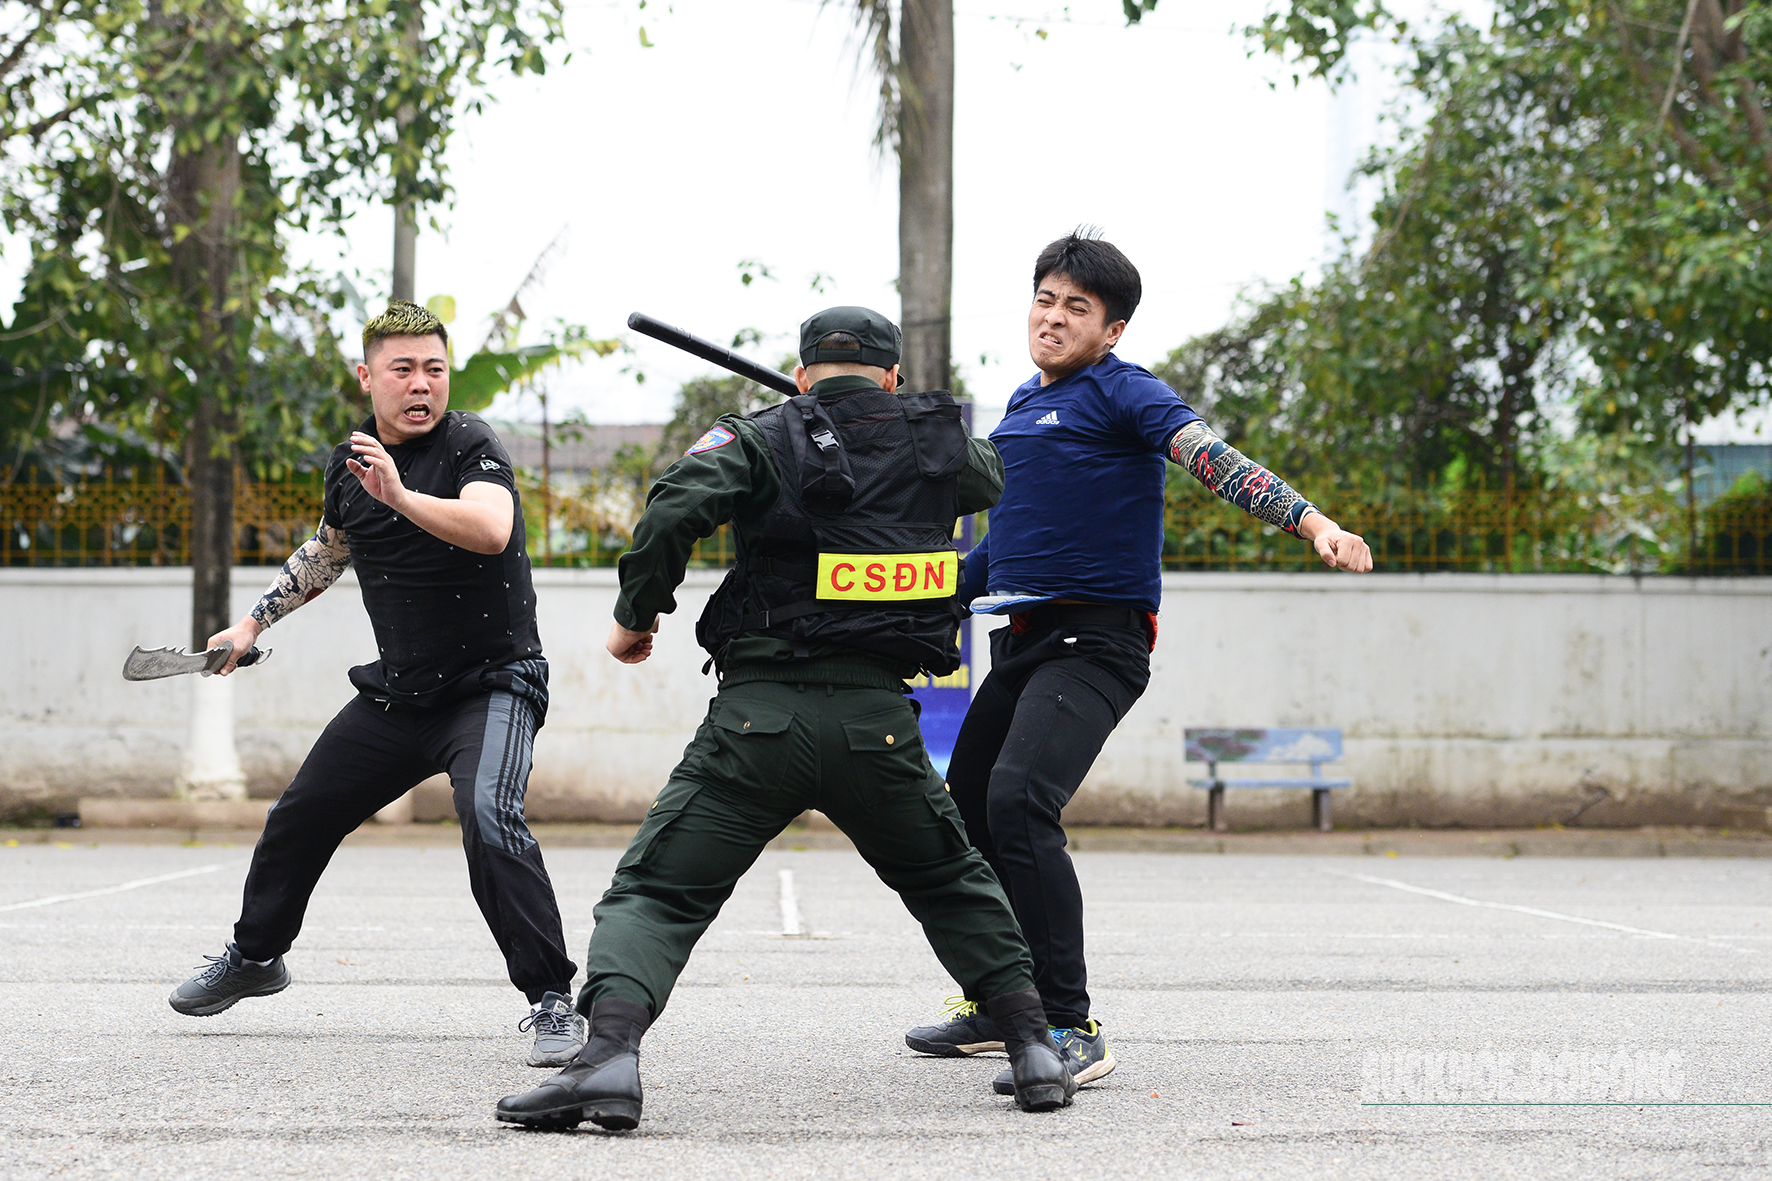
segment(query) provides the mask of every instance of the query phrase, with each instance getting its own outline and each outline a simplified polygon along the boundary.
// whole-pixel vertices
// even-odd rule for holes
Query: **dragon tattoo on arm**
[[[319,594],[332,584],[351,565],[351,553],[343,531],[322,523],[315,534],[287,559],[275,581],[249,613],[263,628],[267,628]]]
[[[1319,510],[1277,476],[1252,461],[1211,432],[1203,422],[1195,421],[1180,429],[1170,441],[1169,457],[1218,497],[1260,520],[1295,536],[1304,517]]]

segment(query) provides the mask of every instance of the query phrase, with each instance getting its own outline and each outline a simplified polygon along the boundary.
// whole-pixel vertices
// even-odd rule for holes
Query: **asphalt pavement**
[[[1095,1009],[1121,1065],[1059,1114],[1024,1115],[988,1087],[1004,1059],[933,1060],[909,1052],[902,1030],[937,1017],[953,988],[902,907],[851,851],[768,849],[708,934],[644,1047],[645,1119],[634,1133],[544,1133],[496,1124],[493,1102],[547,1076],[526,1066],[525,1010],[471,899],[458,849],[345,846],[322,882],[290,960],[294,986],[203,1020],[172,1013],[164,997],[227,940],[250,845],[94,845],[0,843],[0,1177],[922,1178],[1281,1177],[1765,1177],[1772,1168],[1772,1006],[1766,983],[1772,952],[1772,859],[1248,855],[1081,851]],[[574,949],[581,952],[618,849],[556,846],[547,853]]]

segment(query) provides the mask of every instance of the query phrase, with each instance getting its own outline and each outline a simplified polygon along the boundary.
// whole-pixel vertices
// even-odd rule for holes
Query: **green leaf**
[[[604,358],[620,348],[620,341],[570,339],[562,344],[537,345],[504,352],[483,352],[472,355],[463,367],[452,374],[450,380],[450,405],[452,409],[475,411],[485,408],[497,395],[566,361],[590,352]]]

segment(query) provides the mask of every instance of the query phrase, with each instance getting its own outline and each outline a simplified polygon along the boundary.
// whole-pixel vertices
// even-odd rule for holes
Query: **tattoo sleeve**
[[[1296,535],[1300,523],[1309,513],[1321,511],[1268,470],[1250,460],[1214,434],[1198,420],[1180,429],[1170,441],[1169,457],[1214,494],[1264,522]]]
[[[260,625],[267,628],[332,585],[351,563],[350,549],[342,531],[322,523],[315,534],[288,558],[274,582],[249,613]]]

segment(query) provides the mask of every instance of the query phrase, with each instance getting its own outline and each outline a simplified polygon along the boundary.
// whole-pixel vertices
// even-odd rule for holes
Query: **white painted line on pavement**
[[[1645,937],[1693,942],[1711,946],[1732,946],[1718,942],[1717,937],[1697,937],[1652,930],[1531,907],[1486,901],[1422,887],[1392,879],[1334,870],[1328,870],[1333,874],[1458,904],[1506,911],[1613,930]],[[1730,949],[1756,955],[1755,949],[1732,947]]]
[[[210,865],[163,875],[126,882],[116,886],[76,893],[46,897],[18,903],[0,905],[0,912],[13,911],[114,894],[175,880],[211,873],[221,869],[227,863],[216,863]]]
[[[780,895],[780,906],[782,921],[781,935],[788,937],[798,937],[804,934],[795,888],[793,870],[784,868],[779,871]]]

